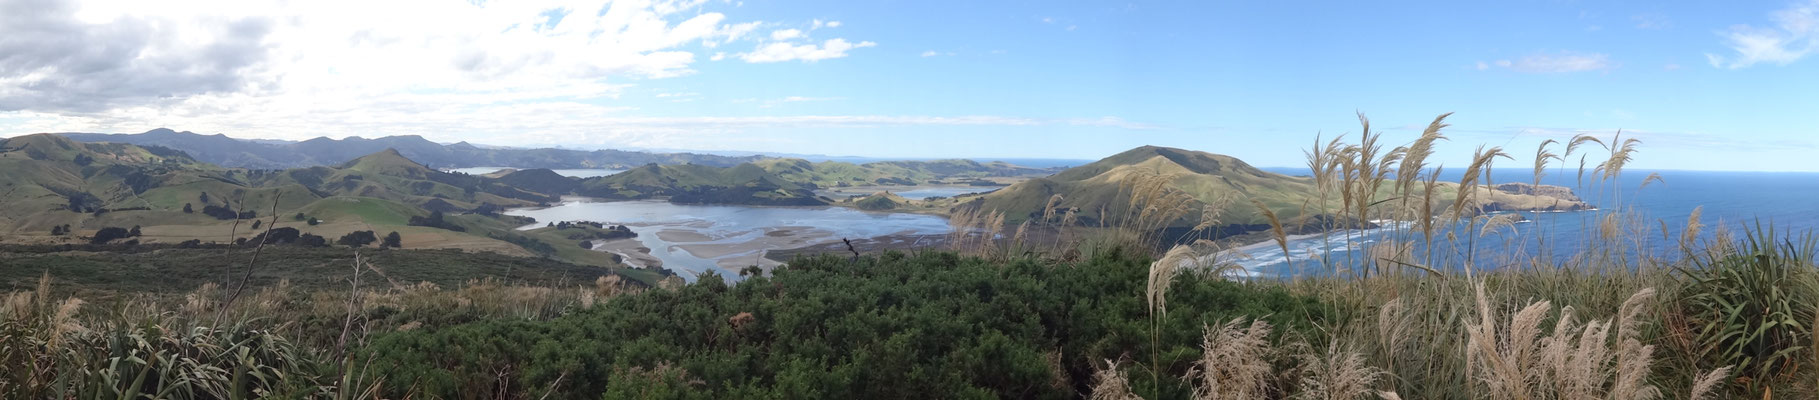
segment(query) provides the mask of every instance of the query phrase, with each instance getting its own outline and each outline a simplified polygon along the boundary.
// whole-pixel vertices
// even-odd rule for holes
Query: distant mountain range
[[[468,143],[440,144],[415,135],[381,137],[376,139],[353,137],[337,140],[323,137],[297,142],[274,140],[242,140],[219,134],[205,135],[161,128],[138,134],[65,133],[58,135],[81,142],[104,142],[163,147],[184,151],[197,160],[226,167],[261,169],[277,169],[340,165],[360,157],[391,149],[416,162],[436,168],[489,167],[572,169],[592,168],[625,169],[648,164],[695,164],[724,167],[765,159],[761,156],[745,156],[739,157],[689,153],[654,153],[637,151],[503,148],[494,146],[481,146]]]

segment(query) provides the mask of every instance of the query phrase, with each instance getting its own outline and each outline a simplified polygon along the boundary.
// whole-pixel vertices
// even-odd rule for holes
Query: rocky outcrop
[[[1595,207],[1581,200],[1570,188],[1551,185],[1534,185],[1523,183],[1504,183],[1489,189],[1481,189],[1483,211],[1488,212],[1511,211],[1573,211],[1594,209]]]
[[[1503,183],[1494,187],[1499,191],[1512,194],[1531,195],[1541,196],[1574,201],[1582,201],[1579,197],[1575,195],[1571,188],[1553,185],[1534,185],[1526,183]]]

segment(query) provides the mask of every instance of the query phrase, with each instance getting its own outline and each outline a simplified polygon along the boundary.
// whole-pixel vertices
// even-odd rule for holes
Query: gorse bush
[[[451,398],[515,397],[596,398],[601,393],[672,393],[681,398],[1072,398],[1089,391],[1097,362],[1125,357],[1148,360],[1153,351],[1162,362],[1160,371],[1137,366],[1130,374],[1135,383],[1161,377],[1164,397],[1184,397],[1194,390],[1187,377],[1195,367],[1205,322],[1257,316],[1279,328],[1267,337],[1320,337],[1315,327],[1328,313],[1326,305],[1282,291],[1192,273],[1180,275],[1170,291],[1171,308],[1162,324],[1162,348],[1153,347],[1148,339],[1152,327],[1142,295],[1149,259],[1129,252],[1113,251],[1075,264],[1028,260],[1001,263],[947,253],[889,254],[857,259],[826,257],[799,259],[768,277],[755,277],[730,287],[710,273],[688,287],[619,298],[552,321],[488,321],[432,331],[418,330],[381,335],[369,346],[374,372],[387,377],[387,394]]]

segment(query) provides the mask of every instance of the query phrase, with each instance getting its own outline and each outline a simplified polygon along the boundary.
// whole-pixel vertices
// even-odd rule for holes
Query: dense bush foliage
[[[97,231],[94,236],[90,239],[90,243],[98,245],[102,244],[106,244],[114,240],[132,236],[128,230],[124,228],[114,227],[105,227]]]
[[[853,260],[831,257],[800,259],[769,277],[756,277],[731,287],[711,273],[680,289],[617,298],[599,306],[550,321],[489,321],[436,330],[401,332],[377,338],[368,350],[375,373],[385,376],[390,395],[418,394],[446,398],[485,397],[505,391],[524,393],[556,392],[550,398],[598,398],[600,394],[689,398],[1071,398],[1087,391],[1095,365],[1109,359],[1151,359],[1150,322],[1144,295],[1149,259],[1115,250],[1080,263],[1027,260],[993,262],[946,253],[890,254]],[[1242,316],[1263,316],[1289,335],[1309,336],[1330,310],[1315,301],[1270,289],[1190,274],[1176,282],[1160,342],[1164,390],[1172,397],[1184,397],[1189,389],[1180,379],[1198,355],[1202,329]],[[1133,371],[1132,381],[1150,382],[1147,372]]]
[[[360,247],[370,244],[379,240],[375,233],[370,231],[359,231],[351,232],[337,239],[336,244],[352,247]]]
[[[445,220],[444,214],[440,211],[432,211],[428,217],[414,216],[410,217],[407,224],[413,226],[420,226],[431,227],[460,232],[466,231],[466,228],[454,223]]]

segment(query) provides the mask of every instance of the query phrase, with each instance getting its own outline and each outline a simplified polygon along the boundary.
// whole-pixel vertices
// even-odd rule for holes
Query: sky
[[[1258,166],[1296,166],[1317,137],[1357,140],[1361,112],[1389,144],[1407,143],[1439,114],[1453,112],[1435,162],[1462,166],[1479,145],[1501,146],[1525,161],[1541,141],[1588,134],[1642,139],[1633,169],[1819,171],[1819,1],[1500,1],[1390,2],[1230,1],[1132,2],[816,0],[263,1],[0,0],[0,136],[56,132],[136,133],[160,127],[243,138],[296,139],[420,135],[435,141],[533,147],[729,150],[872,157],[1099,158],[1139,145],[1173,146],[1236,156]]]

